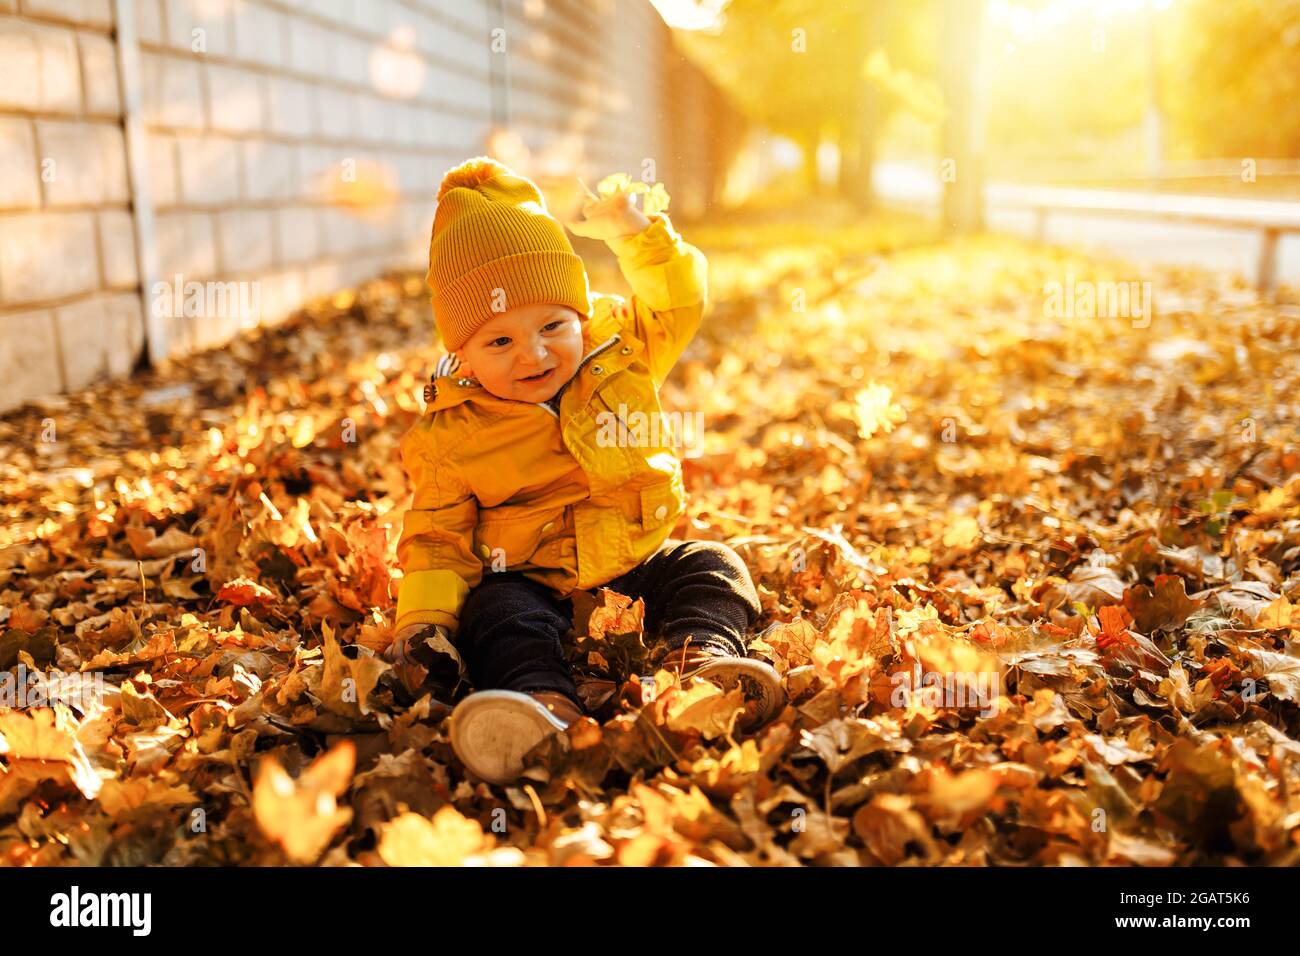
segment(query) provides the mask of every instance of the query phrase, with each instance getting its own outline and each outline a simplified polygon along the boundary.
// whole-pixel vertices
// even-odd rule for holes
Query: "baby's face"
[[[492,394],[505,399],[535,403],[549,400],[576,374],[583,352],[581,317],[574,309],[557,304],[538,303],[514,307],[490,319],[457,352],[462,364],[460,374],[477,378],[480,384]]]

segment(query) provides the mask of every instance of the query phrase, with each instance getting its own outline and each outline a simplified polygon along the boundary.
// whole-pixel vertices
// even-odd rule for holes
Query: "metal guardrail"
[[[985,195],[990,206],[1029,208],[1035,213],[1035,239],[1045,240],[1048,215],[1052,213],[1138,218],[1258,231],[1261,235],[1256,274],[1256,286],[1262,293],[1271,294],[1277,287],[1277,250],[1281,236],[1290,233],[1300,234],[1300,203],[1141,193],[1084,189],[991,185]]]

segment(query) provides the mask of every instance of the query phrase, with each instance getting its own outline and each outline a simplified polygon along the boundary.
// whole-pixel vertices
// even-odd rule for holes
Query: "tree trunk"
[[[947,112],[943,132],[943,161],[940,166],[943,185],[943,220],[947,233],[955,235],[977,232],[984,228],[983,110],[978,87],[978,55],[984,0],[944,0],[942,67],[942,84]]]
[[[838,132],[837,140],[839,151],[838,189],[842,196],[855,202],[860,199],[860,187],[861,167],[859,149],[860,132],[857,123],[843,125]]]
[[[820,134],[811,130],[802,135],[799,140],[803,155],[803,171],[806,187],[811,195],[819,195],[822,191],[817,155],[820,142]]]

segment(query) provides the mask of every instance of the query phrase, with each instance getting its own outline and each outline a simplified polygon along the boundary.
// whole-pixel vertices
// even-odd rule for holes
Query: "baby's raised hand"
[[[587,199],[582,203],[581,218],[565,223],[575,235],[606,241],[612,239],[638,234],[650,225],[650,221],[636,205],[635,200],[637,193],[648,193],[649,189],[645,184],[632,182],[625,176],[610,176],[599,185],[602,195],[597,196],[579,179]]]

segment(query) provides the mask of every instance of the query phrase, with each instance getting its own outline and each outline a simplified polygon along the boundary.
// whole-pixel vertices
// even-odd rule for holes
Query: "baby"
[[[747,636],[761,610],[749,572],[735,552],[720,543],[669,539],[685,505],[681,468],[669,434],[619,429],[634,440],[608,441],[610,415],[662,420],[658,390],[699,326],[706,304],[706,259],[682,240],[664,213],[643,214],[626,187],[601,200],[588,193],[582,220],[568,225],[575,234],[607,242],[634,293],[630,300],[589,292],[585,268],[535,184],[500,163],[481,156],[450,170],[442,180],[432,232],[428,278],[439,335],[448,351],[426,391],[427,413],[402,437],[401,452],[414,494],[396,551],[403,570],[391,659],[412,659],[479,688],[456,704],[450,722],[452,745],[467,768],[492,784],[510,782],[524,769],[524,755],[546,735],[563,731],[584,713],[561,643],[572,626],[571,592],[604,586],[646,602],[646,635],[658,665],[744,689],[748,705],[739,729],[752,732],[784,705],[780,680],[769,664],[747,657]]]

